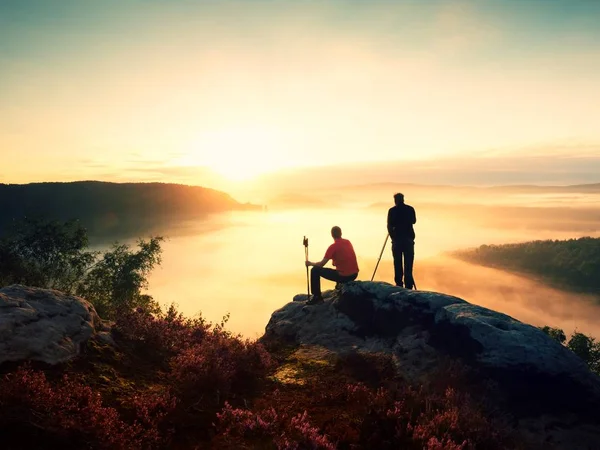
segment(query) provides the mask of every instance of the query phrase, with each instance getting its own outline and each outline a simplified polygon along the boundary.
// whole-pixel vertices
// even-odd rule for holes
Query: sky
[[[383,164],[446,164],[458,171],[462,163],[484,162],[483,171],[496,167],[495,161],[514,161],[535,182],[545,182],[539,171],[561,171],[570,166],[575,174],[600,164],[600,1],[496,1],[348,1],[39,0],[0,0],[0,183],[86,180],[179,182],[225,188],[265,174],[302,167]],[[532,158],[546,163],[531,164]]]

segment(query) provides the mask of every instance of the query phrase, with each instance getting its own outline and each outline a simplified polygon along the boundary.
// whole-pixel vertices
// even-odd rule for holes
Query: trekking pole
[[[382,256],[389,237],[389,232],[386,236],[382,249],[373,274],[371,281],[373,281],[374,277],[378,267],[380,261]]]
[[[308,237],[307,239],[304,235],[303,244],[305,248],[305,261],[308,261]],[[307,294],[310,299],[310,294],[309,275],[309,271],[308,266],[306,266],[306,270],[307,288]]]

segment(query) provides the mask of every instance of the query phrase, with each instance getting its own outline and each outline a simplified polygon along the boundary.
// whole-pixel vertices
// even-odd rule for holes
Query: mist
[[[597,296],[559,291],[526,276],[473,265],[448,257],[449,252],[481,245],[522,242],[540,239],[566,239],[584,236],[600,236],[600,192],[581,192],[563,187],[540,190],[528,188],[487,188],[386,185],[348,186],[317,191],[305,190],[301,195],[288,191],[271,192],[264,211],[233,212],[214,215],[202,221],[181,223],[161,232],[169,239],[164,243],[163,263],[150,277],[150,293],[163,304],[176,303],[186,315],[201,314],[210,321],[218,322],[229,313],[228,329],[250,338],[261,337],[272,313],[292,300],[294,295],[306,292],[303,237],[309,237],[309,260],[320,260],[331,242],[330,229],[335,225],[342,227],[343,235],[353,243],[360,267],[359,280],[370,280],[387,233],[386,218],[395,191],[402,189],[407,200],[417,211],[415,277],[419,289],[445,293],[504,313],[532,325],[560,327],[568,334],[575,330],[600,337],[600,303]],[[389,241],[374,280],[393,283],[393,265]],[[324,290],[333,288],[334,284],[325,280],[322,285]]]

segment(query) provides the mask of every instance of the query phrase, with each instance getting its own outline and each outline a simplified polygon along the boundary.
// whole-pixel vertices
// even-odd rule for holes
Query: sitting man
[[[342,238],[342,232],[339,226],[334,226],[331,230],[331,234],[334,240],[327,250],[323,259],[319,262],[306,261],[306,267],[313,266],[311,273],[311,285],[313,297],[306,303],[311,305],[323,302],[320,284],[320,277],[340,283],[353,281],[357,278],[359,270],[355,253],[352,245],[350,241]],[[336,269],[326,268],[324,267],[331,258]]]

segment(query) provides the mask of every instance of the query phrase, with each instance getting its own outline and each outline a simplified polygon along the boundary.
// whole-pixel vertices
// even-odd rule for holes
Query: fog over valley
[[[164,245],[163,264],[150,276],[150,292],[163,303],[176,302],[186,314],[201,313],[212,321],[218,321],[227,313],[231,313],[229,325],[232,330],[250,337],[260,336],[272,312],[291,300],[294,294],[306,292],[306,275],[304,264],[303,235],[309,237],[309,259],[320,260],[331,241],[330,228],[338,224],[355,247],[360,268],[359,280],[370,280],[386,236],[386,217],[395,191],[402,191],[417,211],[415,277],[418,289],[442,292],[503,312],[528,323],[561,327],[568,333],[576,330],[599,336],[600,303],[597,295],[558,290],[529,275],[519,275],[463,262],[449,256],[448,252],[482,245],[524,242],[542,239],[569,239],[584,236],[600,237],[600,194],[593,185],[584,188],[560,187],[503,187],[493,188],[383,184],[346,186],[324,190],[305,189],[297,193],[289,191],[272,192],[262,211],[237,211],[215,215],[206,220],[181,223],[164,230],[169,239]],[[393,283],[393,266],[389,241],[374,279]],[[333,283],[324,280],[323,289],[333,288]]]

